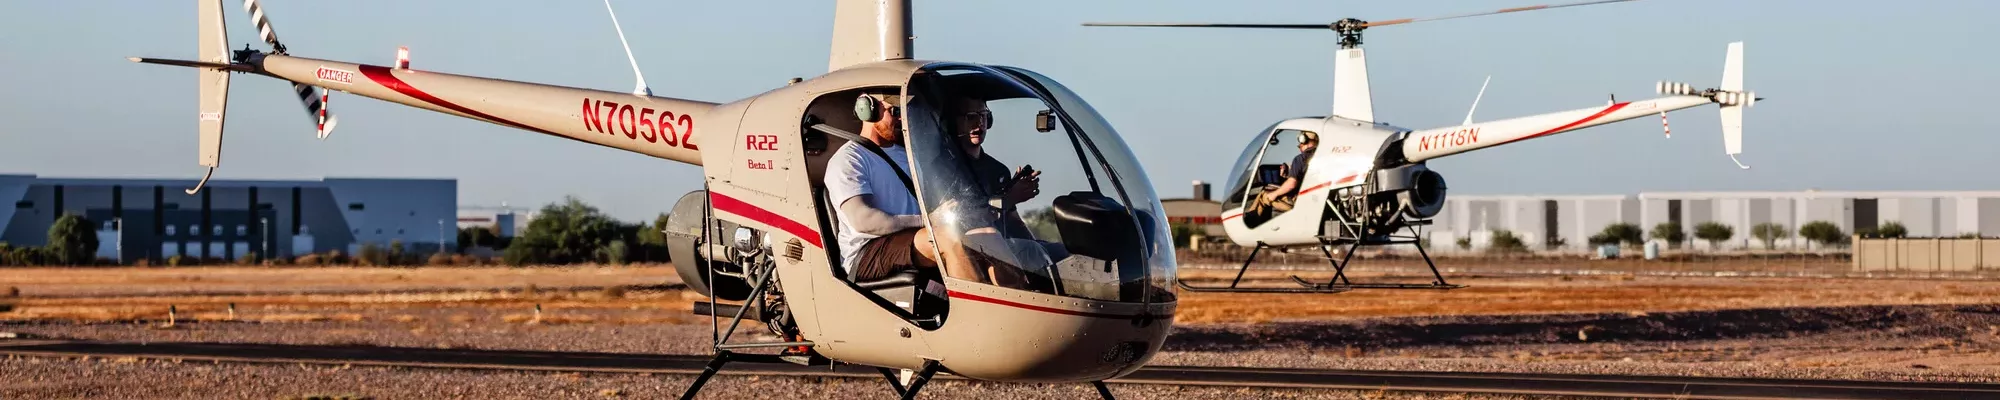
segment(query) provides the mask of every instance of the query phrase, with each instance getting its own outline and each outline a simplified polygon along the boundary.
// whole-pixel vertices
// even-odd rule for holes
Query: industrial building
[[[1547,249],[1549,241],[1562,239],[1561,250],[1586,250],[1587,238],[1613,223],[1633,223],[1648,232],[1658,224],[1677,221],[1684,230],[1693,249],[1709,249],[1710,244],[1693,238],[1694,227],[1705,222],[1716,222],[1732,227],[1734,236],[1718,246],[1724,249],[1762,248],[1762,244],[1750,235],[1753,226],[1774,222],[1793,234],[1773,244],[1778,248],[1807,248],[1808,241],[1795,235],[1800,225],[1821,220],[1839,226],[1842,232],[1869,230],[1893,221],[1906,227],[1912,237],[1976,235],[2000,236],[2000,191],[1800,191],[1796,192],[1648,192],[1635,195],[1511,195],[1501,196],[1453,195],[1427,232],[1433,247],[1445,251],[1456,250],[1456,240],[1469,237],[1474,250],[1484,248],[1494,231],[1505,230],[1515,233],[1533,249]]]
[[[493,230],[498,237],[509,238],[517,236],[524,232],[534,217],[537,211],[518,209],[503,204],[499,207],[468,205],[462,205],[457,208],[456,219],[456,227],[460,229],[469,228],[484,228]]]
[[[196,185],[195,180],[153,179],[52,178],[29,175],[0,175],[0,200],[12,200],[14,207],[11,213],[0,213],[0,241],[19,246],[46,246],[48,228],[63,214],[80,214],[99,225],[99,257],[127,262],[150,260],[157,262],[175,256],[233,260],[252,253],[287,257],[338,250],[354,255],[366,243],[385,245],[399,240],[409,252],[426,252],[455,245],[457,189],[455,179],[427,179],[327,178],[319,181],[211,180],[201,192],[190,196],[182,190]]]
[[[1210,185],[1197,179],[1193,184],[1192,198],[1170,198],[1161,200],[1163,210],[1170,224],[1189,224],[1203,227],[1204,235],[1214,238],[1221,238],[1226,234],[1221,222],[1222,204],[1210,198]]]
[[[1587,248],[1587,238],[1600,232],[1608,225],[1622,222],[1635,223],[1643,216],[1642,204],[1632,196],[1622,195],[1449,195],[1444,208],[1433,219],[1433,225],[1424,228],[1424,235],[1430,239],[1430,248],[1448,251],[1460,249],[1455,245],[1460,238],[1469,238],[1473,249],[1483,248],[1490,240],[1493,232],[1504,230],[1512,232],[1532,249],[1581,250]],[[1552,248],[1547,244],[1556,242],[1562,245]]]

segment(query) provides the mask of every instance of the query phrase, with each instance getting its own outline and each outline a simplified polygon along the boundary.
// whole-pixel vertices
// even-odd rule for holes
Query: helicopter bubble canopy
[[[947,285],[978,283],[1046,294],[1115,302],[1172,302],[1176,262],[1159,201],[1135,156],[1110,126],[1084,100],[1049,78],[1023,69],[940,62],[917,71],[906,89],[904,120],[912,170],[931,235],[936,240],[941,270],[953,278]]]

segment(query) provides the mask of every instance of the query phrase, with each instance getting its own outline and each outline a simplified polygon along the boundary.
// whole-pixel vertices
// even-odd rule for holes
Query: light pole
[[[443,254],[445,251],[444,226],[444,219],[437,219],[438,227],[438,254]]]
[[[124,263],[122,249],[122,219],[115,217],[112,222],[114,226],[114,259],[121,265]]]
[[[260,217],[260,228],[259,232],[264,245],[263,254],[266,259],[271,258],[275,253],[272,248],[275,247],[273,238],[268,229],[268,217]]]

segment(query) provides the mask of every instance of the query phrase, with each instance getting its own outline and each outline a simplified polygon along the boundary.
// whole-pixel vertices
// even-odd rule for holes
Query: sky
[[[1673,80],[1711,88],[1719,82],[1726,43],[1746,41],[1746,86],[1766,99],[1747,112],[1742,171],[1725,156],[1714,106],[1670,113],[1674,136],[1666,139],[1650,117],[1434,160],[1453,194],[1629,194],[1644,191],[1823,190],[1992,190],[1999,186],[2000,114],[1986,108],[2000,84],[2000,55],[1983,47],[2000,37],[2000,1],[1649,0],[1370,29],[1365,36],[1377,120],[1412,129],[1457,125],[1485,78],[1493,77],[1474,119],[1491,120],[1602,105],[1611,94],[1622,100],[1652,97],[1654,81]],[[1329,113],[1336,35],[1329,31],[1101,28],[1079,26],[1092,21],[1323,23],[1349,17],[1372,20],[1441,15],[1527,5],[1533,0],[1425,1],[918,1],[914,8],[917,57],[1026,67],[1059,80],[1091,102],[1129,142],[1163,197],[1186,197],[1192,180],[1223,181],[1246,140],[1279,119]],[[124,57],[193,58],[195,11],[187,1],[70,2],[0,1],[0,174],[82,177],[198,178],[205,170],[196,164],[195,74],[191,69],[130,63]],[[234,81],[220,179],[319,179],[323,177],[457,178],[461,205],[535,207],[573,195],[623,220],[648,220],[701,182],[700,168],[355,96],[334,95],[330,108],[342,121],[330,139],[314,139],[313,125],[282,81],[241,75]],[[416,69],[625,92],[633,87],[631,70],[600,1],[273,1],[264,2],[277,33],[294,55],[389,65],[398,46],[409,46]],[[719,102],[733,101],[825,72],[833,6],[831,1],[617,1],[620,20],[655,95]],[[258,41],[237,0],[226,5],[233,48]]]

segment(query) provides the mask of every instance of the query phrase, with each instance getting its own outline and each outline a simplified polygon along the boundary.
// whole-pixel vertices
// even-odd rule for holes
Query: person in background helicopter
[[[1291,210],[1317,145],[1317,134],[1310,131],[1300,131],[1297,139],[1300,152],[1290,163],[1286,164],[1285,180],[1274,188],[1270,188],[1259,194],[1250,207],[1252,212],[1268,212],[1283,213]]]
[[[909,170],[902,129],[901,96],[892,94],[866,94],[857,99],[857,109],[872,106],[879,118],[874,122],[865,122],[860,136],[882,150],[894,164],[884,160],[858,143],[845,144],[831,156],[824,179],[830,199],[838,206],[840,216],[836,236],[842,250],[842,262],[850,280],[858,282],[884,278],[904,268],[938,268],[938,246],[929,240],[932,236],[924,224],[920,204],[899,176],[898,169],[906,176]],[[977,277],[969,265],[953,264],[947,274],[959,277]]]

